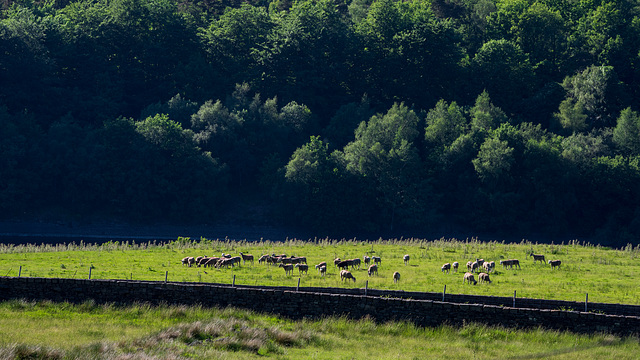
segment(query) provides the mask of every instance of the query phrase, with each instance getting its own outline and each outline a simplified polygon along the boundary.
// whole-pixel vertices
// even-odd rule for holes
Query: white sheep
[[[473,273],[467,272],[464,274],[463,281],[463,285],[466,281],[467,282],[470,284],[473,282],[474,286],[475,284],[476,286],[477,282],[474,277]]]
[[[352,268],[357,267],[357,269],[360,269],[361,261],[359,258],[354,258],[356,259],[351,259],[352,263]]]
[[[447,272],[445,273],[450,273],[451,265],[450,263],[444,263],[446,264],[442,265],[441,270],[443,273]]]
[[[489,274],[483,272],[478,275],[480,282],[481,283],[482,283],[486,282],[491,283],[491,281],[489,275]]]
[[[363,258],[363,260],[364,264],[368,266],[369,265],[370,265],[371,258],[369,256],[365,255]]]
[[[452,267],[454,272],[457,272],[459,267],[459,263],[457,262],[453,262]]]
[[[561,264],[561,260],[549,260],[549,262],[548,262],[551,266],[552,270],[557,267],[558,268],[560,268]]]
[[[495,266],[495,262],[493,261],[489,262],[484,262],[483,267],[487,273],[493,271],[493,270]]]
[[[376,256],[372,256],[371,260],[376,264],[381,265],[381,257]]]
[[[466,265],[467,267],[467,271],[472,271],[472,266],[473,262],[472,261],[468,261]]]
[[[353,279],[354,283],[356,282],[356,278],[354,277],[350,271],[346,270],[341,270],[340,275],[342,281],[344,281],[346,279]]]
[[[322,262],[316,265],[315,264],[315,268],[319,271],[317,272],[320,272],[320,268],[325,267],[326,269],[327,264],[326,262]]]
[[[410,257],[408,254],[406,254],[403,256],[404,264],[407,265],[409,263]]]
[[[399,272],[395,272],[394,271],[393,276],[394,283],[397,283],[400,279],[400,274]]]

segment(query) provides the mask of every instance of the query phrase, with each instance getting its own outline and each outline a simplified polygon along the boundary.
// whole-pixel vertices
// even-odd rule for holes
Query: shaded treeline
[[[140,221],[216,222],[233,203],[269,202],[268,220],[295,224],[323,233],[426,229],[446,222],[482,232],[590,236],[603,243],[626,244],[640,236],[640,116],[637,112],[640,38],[640,7],[633,1],[442,0],[397,2],[389,0],[236,2],[232,1],[111,0],[31,2],[4,2],[0,26],[0,212],[8,216],[31,216],[44,212],[60,212],[73,216],[113,216]]]

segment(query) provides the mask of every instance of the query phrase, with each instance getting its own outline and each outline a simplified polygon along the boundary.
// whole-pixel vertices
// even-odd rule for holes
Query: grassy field
[[[120,307],[88,303],[73,305],[66,303],[16,301],[0,303],[0,359],[244,359],[262,358],[287,359],[349,359],[364,358],[387,359],[477,359],[481,358],[500,359],[637,359],[640,354],[640,343],[637,337],[622,338],[605,334],[583,335],[538,329],[519,330],[470,324],[460,327],[441,326],[434,328],[419,328],[407,323],[394,322],[379,324],[367,319],[359,321],[331,317],[319,320],[293,321],[231,308],[219,309],[167,306],[152,307],[142,304]]]
[[[510,296],[516,291],[518,297],[584,301],[587,293],[591,302],[640,304],[640,294],[636,280],[640,274],[640,246],[612,249],[571,241],[564,244],[535,244],[524,241],[519,243],[481,242],[473,239],[463,241],[452,239],[429,240],[401,239],[366,242],[351,240],[336,241],[332,240],[271,242],[236,242],[201,239],[197,241],[181,238],[173,242],[161,244],[143,243],[71,244],[55,246],[22,246],[0,245],[0,276],[50,277],[108,279],[164,280],[186,282],[231,283],[235,277],[236,285],[296,286],[300,278],[300,286],[325,287],[351,287],[364,288],[368,281],[368,288],[434,292],[442,292],[446,284],[448,294],[468,294]],[[181,259],[186,256],[218,256],[222,253],[237,255],[241,252],[253,254],[256,259],[262,254],[270,253],[305,256],[310,266],[309,273],[288,275],[280,268],[255,262],[228,269],[222,269],[182,266]],[[382,257],[382,263],[378,276],[368,277],[365,267],[352,271],[356,279],[356,283],[340,281],[338,269],[331,265],[334,258],[361,258],[365,255]],[[492,284],[464,285],[462,279],[467,262],[478,258],[497,262],[495,272],[491,273]],[[547,260],[558,259],[562,261],[561,269],[552,270],[548,264],[534,263],[531,252],[545,255]],[[520,259],[521,269],[503,269],[499,264],[500,259]],[[444,274],[441,270],[442,263],[460,262],[460,273]],[[312,265],[324,261],[329,263],[326,277],[321,277]],[[391,280],[394,271],[401,272],[401,281],[396,284]],[[402,259],[407,253],[412,258],[406,266]]]
[[[565,244],[533,244],[525,241],[515,244],[476,241],[396,239],[371,242],[326,240],[248,243],[201,239],[197,241],[181,238],[169,243],[128,243],[45,245],[0,245],[0,276],[58,277],[73,278],[163,280],[189,282],[230,283],[235,275],[235,284],[296,286],[299,278],[302,286],[345,287],[364,287],[367,280],[369,288],[441,292],[446,284],[448,293],[512,296],[514,290],[522,297],[583,301],[587,292],[590,301],[640,304],[636,278],[640,273],[640,246],[612,249],[572,241]],[[538,329],[519,330],[473,324],[457,327],[418,328],[408,323],[377,324],[371,320],[354,321],[341,318],[295,321],[231,308],[219,309],[134,304],[127,306],[33,302],[16,300],[0,303],[0,359],[243,359],[268,357],[279,359],[342,359],[365,358],[388,359],[465,358],[528,359],[540,358],[567,359],[640,358],[640,343],[637,337],[622,338],[605,334],[583,335]],[[281,268],[255,263],[229,269],[186,267],[180,263],[184,256],[236,254],[241,252],[258,255],[268,253],[306,256],[310,267],[309,274],[286,275]],[[498,264],[490,284],[467,285],[462,283],[462,273],[443,274],[440,269],[443,263],[459,261],[463,273],[466,262],[478,258],[496,261],[518,258],[522,269],[502,269]],[[337,269],[330,265],[326,277],[321,277],[312,266],[322,261],[330,262],[335,258],[361,258],[365,255],[382,257],[382,265],[378,276],[368,277],[365,269],[353,270],[357,282],[340,282]],[[563,262],[561,269],[552,270],[548,264],[535,264],[529,255],[532,251]],[[394,284],[391,276],[395,270],[402,274],[401,282]],[[404,265],[403,254],[410,254],[409,265]]]

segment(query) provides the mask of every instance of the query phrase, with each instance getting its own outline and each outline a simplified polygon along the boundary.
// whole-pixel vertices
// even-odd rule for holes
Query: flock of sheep
[[[254,255],[239,253],[241,256],[234,256],[224,253],[219,257],[209,257],[205,256],[191,257],[184,257],[181,262],[183,266],[187,266],[225,268],[233,267],[241,262],[246,263],[246,261],[254,262]],[[339,258],[333,259],[334,266],[340,270],[339,276],[342,281],[347,280],[357,281],[355,277],[350,270],[360,269],[363,263],[367,268],[368,276],[378,275],[378,270],[382,260],[379,256],[374,256],[370,257],[365,255],[362,260],[358,258],[342,260]],[[298,269],[300,274],[307,273],[309,268],[306,257],[288,256],[284,254],[278,255],[267,255],[259,256],[258,263],[261,264],[276,265],[284,270],[286,275],[292,274],[294,269]],[[327,269],[327,262],[322,262],[314,266],[321,276],[325,276]],[[394,272],[392,277],[395,284],[400,280],[400,272]],[[405,254],[403,258],[405,265],[409,263],[410,256]]]
[[[240,257],[222,253],[221,257],[208,257],[204,256],[192,257],[186,257],[182,259],[182,266],[188,266],[226,268],[233,267],[249,261],[253,264],[254,255],[239,253]],[[377,256],[370,256],[365,255],[362,260],[358,258],[342,260],[338,258],[333,260],[334,266],[340,270],[339,274],[341,281],[357,280],[350,270],[361,268],[362,264],[366,266],[368,276],[378,275],[378,270],[381,265],[382,259]],[[308,274],[307,257],[267,254],[259,256],[258,263],[282,267],[286,275],[293,274],[294,269],[298,269],[300,274]],[[463,277],[463,283],[477,284],[474,273],[478,272],[478,279],[480,283],[492,283],[489,274],[495,270],[495,262],[478,259],[474,261],[467,261],[467,270]],[[509,259],[498,262],[505,269],[520,268],[520,262],[516,259]],[[452,271],[458,273],[459,262],[442,264],[441,271],[448,274]],[[327,262],[322,262],[314,266],[321,276],[326,276]],[[545,263],[545,255],[529,254],[534,259],[534,263],[538,262]],[[561,260],[549,260],[548,263],[553,270],[561,266]],[[400,280],[400,273],[396,271],[391,275],[395,284]],[[410,255],[403,255],[404,264],[409,265]]]
[[[478,274],[478,278],[480,283],[491,283],[489,273],[494,271],[495,267],[495,262],[493,261],[488,262],[483,259],[477,259],[474,261],[468,261],[466,265],[467,269],[463,277],[463,283],[467,283],[476,285],[478,283],[475,279],[474,274],[482,269],[485,271]],[[516,268],[521,269],[519,259],[509,259],[507,260],[501,260],[499,264],[503,266],[503,269],[511,269]],[[445,263],[441,268],[442,273],[449,273],[453,269],[454,273],[458,271],[459,265],[458,261],[451,263]],[[545,263],[545,256],[532,253],[530,253],[529,257],[533,257],[534,263],[538,262]],[[549,260],[548,262],[552,269],[559,268],[561,264],[561,260]]]

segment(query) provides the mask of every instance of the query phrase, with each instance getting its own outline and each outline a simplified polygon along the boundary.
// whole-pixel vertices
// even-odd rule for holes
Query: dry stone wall
[[[588,304],[594,308],[609,305],[611,313],[597,312],[569,311],[565,309],[584,309],[584,303],[563,302],[529,299],[517,299],[513,308],[513,298],[458,295],[446,294],[443,302],[441,294],[364,289],[306,288],[234,286],[220,284],[137,281],[123,280],[100,280],[12,277],[0,277],[0,300],[21,299],[63,301],[78,303],[91,300],[101,303],[127,303],[140,302],[213,306],[223,307],[231,306],[293,318],[317,318],[330,315],[345,315],[352,318],[370,317],[380,322],[395,320],[410,321],[419,326],[435,326],[445,323],[455,325],[473,322],[510,327],[526,328],[542,326],[548,328],[585,333],[604,332],[622,335],[637,334],[640,330],[640,307],[630,305],[601,304]]]

